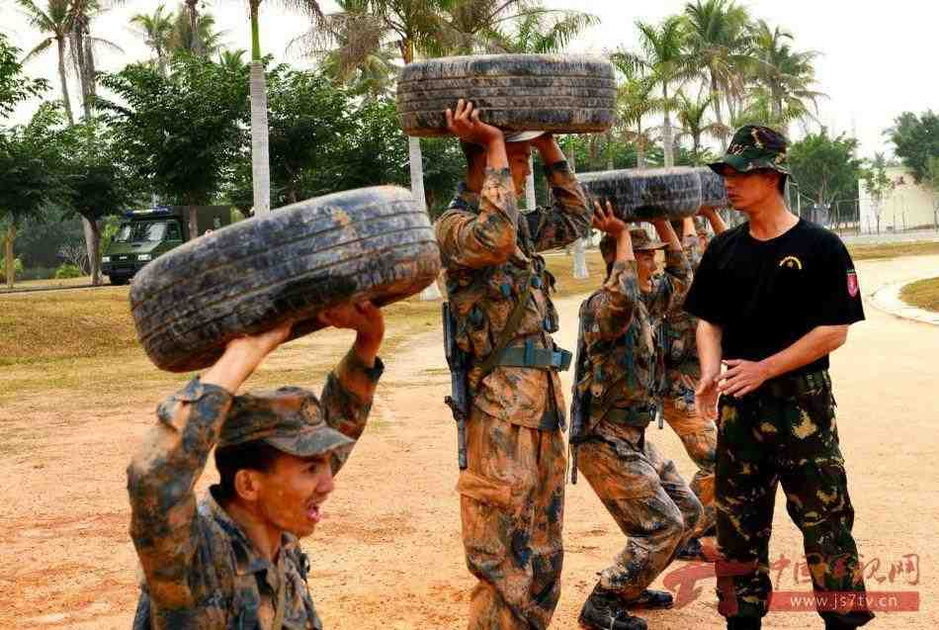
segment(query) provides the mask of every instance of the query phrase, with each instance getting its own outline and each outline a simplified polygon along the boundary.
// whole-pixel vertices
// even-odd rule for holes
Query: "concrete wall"
[[[896,232],[926,226],[933,227],[937,221],[936,204],[939,197],[923,185],[917,185],[912,175],[903,167],[890,167],[886,169],[887,176],[897,185],[885,200],[880,215],[880,232]],[[877,233],[877,219],[874,206],[862,180],[858,182],[860,213],[860,228],[862,233]]]

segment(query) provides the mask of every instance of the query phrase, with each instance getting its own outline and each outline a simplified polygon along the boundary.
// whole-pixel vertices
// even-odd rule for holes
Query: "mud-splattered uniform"
[[[279,618],[284,629],[323,629],[305,581],[310,564],[294,536],[284,533],[276,564],[261,556],[243,530],[215,499],[216,485],[198,505],[193,489],[228,417],[250,411],[239,407],[262,407],[259,401],[276,397],[276,413],[292,414],[312,427],[323,423],[355,441],[363,432],[377,381],[382,369],[380,361],[368,369],[351,351],[328,378],[319,402],[311,391],[286,387],[268,396],[233,396],[223,388],[194,379],[158,407],[158,422],[127,469],[132,518],[130,531],[145,575],[134,623],[134,630],[271,629]],[[352,448],[330,450],[333,474],[343,466]],[[322,439],[321,435],[310,430],[306,439]]]
[[[664,354],[656,334],[661,317],[680,306],[691,280],[690,268],[681,251],[666,252],[666,274],[655,278],[649,293],[640,292],[634,261],[615,263],[603,287],[581,305],[580,317],[587,360],[586,375],[574,386],[590,396],[589,417],[578,452],[577,465],[629,540],[613,564],[602,572],[598,586],[605,592],[616,593],[624,601],[635,600],[670,562],[676,549],[690,538],[703,508],[671,461],[663,458],[646,436],[646,426],[653,420],[664,371]]]
[[[469,629],[474,630],[546,629],[559,598],[562,561],[562,529],[566,456],[561,431],[565,423],[564,400],[557,372],[551,368],[499,364],[486,376],[478,365],[490,355],[528,283],[531,292],[509,349],[518,359],[527,354],[551,357],[555,347],[550,334],[557,330],[558,317],[549,295],[555,282],[538,251],[561,247],[581,237],[588,230],[589,214],[584,195],[565,161],[545,169],[553,191],[554,206],[523,214],[518,213],[509,169],[487,171],[482,191],[477,195],[463,188],[435,225],[447,276],[448,298],[457,320],[458,344],[478,364],[469,375],[473,403],[467,426],[467,469],[461,472],[458,484],[467,567],[480,580],[472,593]]]

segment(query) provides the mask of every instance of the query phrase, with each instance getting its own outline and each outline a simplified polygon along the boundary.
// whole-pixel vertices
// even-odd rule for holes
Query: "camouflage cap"
[[[280,451],[299,457],[317,456],[341,448],[350,447],[354,441],[326,424],[318,399],[311,391],[297,387],[285,387],[269,393],[249,394],[235,396],[229,413],[222,427],[218,447],[233,446],[256,440],[263,440]]]
[[[784,136],[772,129],[764,126],[748,125],[741,128],[735,133],[725,154],[721,160],[707,165],[718,174],[723,174],[724,167],[728,166],[736,171],[743,173],[759,169],[770,169],[788,176],[792,175],[787,162],[787,152],[788,142]]]
[[[646,230],[642,228],[632,228],[630,231],[633,251],[651,251],[666,248],[667,244],[656,239],[651,238]]]

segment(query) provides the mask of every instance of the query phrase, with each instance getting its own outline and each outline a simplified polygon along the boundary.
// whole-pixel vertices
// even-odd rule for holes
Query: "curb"
[[[939,313],[910,306],[899,297],[903,287],[914,282],[935,277],[930,275],[908,279],[904,281],[885,285],[879,288],[871,294],[871,303],[880,310],[899,318],[932,325],[939,326]]]

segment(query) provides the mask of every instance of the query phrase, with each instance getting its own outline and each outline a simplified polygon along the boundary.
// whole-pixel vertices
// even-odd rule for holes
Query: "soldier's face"
[[[529,158],[531,151],[530,142],[514,142],[506,144],[507,155],[511,171],[514,186],[516,194],[519,197],[525,193],[526,180],[530,172],[529,163]]]
[[[655,251],[641,251],[635,252],[639,285],[640,290],[645,291],[651,290],[651,280],[652,276],[656,270]]]
[[[778,175],[772,171],[758,170],[745,173],[741,173],[725,166],[723,173],[724,181],[730,203],[735,209],[745,212],[758,209],[778,194]]]
[[[283,453],[275,462],[270,471],[261,473],[258,496],[258,506],[264,519],[274,528],[302,537],[312,534],[322,517],[321,507],[334,488],[333,478],[328,456],[320,456],[312,458],[301,458]]]

